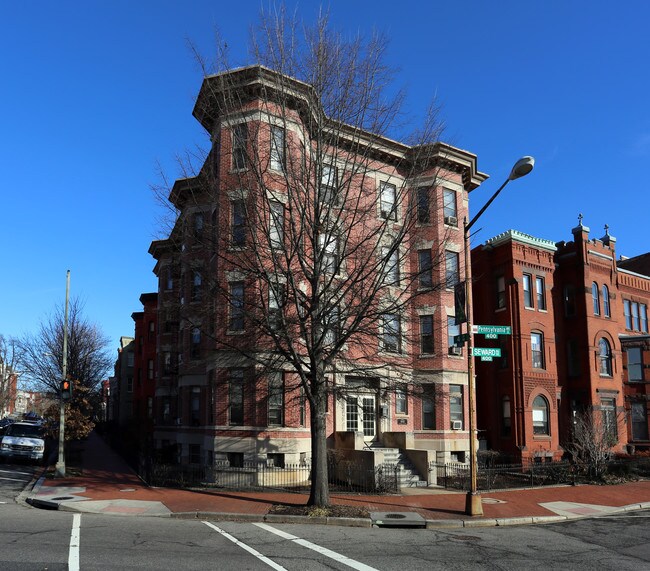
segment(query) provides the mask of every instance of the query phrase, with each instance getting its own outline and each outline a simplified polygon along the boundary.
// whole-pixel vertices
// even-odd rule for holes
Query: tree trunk
[[[330,505],[328,473],[326,431],[325,396],[320,398],[316,398],[310,407],[311,429],[312,467],[310,495],[308,502],[309,506],[326,507]]]

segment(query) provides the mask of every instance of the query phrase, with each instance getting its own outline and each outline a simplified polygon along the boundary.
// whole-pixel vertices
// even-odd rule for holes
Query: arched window
[[[603,310],[604,316],[608,318],[611,317],[610,308],[609,290],[607,286],[603,284],[602,288]]]
[[[611,350],[609,342],[605,339],[601,338],[599,342],[599,359],[600,363],[599,370],[601,376],[612,376],[612,357]]]
[[[597,283],[593,281],[592,286],[593,309],[594,315],[600,315],[600,310],[599,289]]]
[[[533,402],[533,431],[534,435],[550,435],[549,422],[549,407],[548,402],[545,397],[538,395]]]

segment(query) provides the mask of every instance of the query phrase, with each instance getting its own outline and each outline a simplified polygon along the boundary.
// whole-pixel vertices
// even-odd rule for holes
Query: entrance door
[[[348,396],[346,400],[346,431],[363,432],[365,441],[373,441],[376,436],[376,424],[377,420],[376,411],[376,400],[374,396]]]

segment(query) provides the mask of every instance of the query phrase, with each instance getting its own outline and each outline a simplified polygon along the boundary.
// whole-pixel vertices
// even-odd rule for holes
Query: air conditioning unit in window
[[[449,355],[453,355],[458,356],[462,355],[462,347],[451,346],[450,348],[449,346]]]
[[[451,422],[451,426],[452,430],[462,430],[463,426],[462,427],[463,424],[461,420],[454,420]]]
[[[457,227],[458,224],[457,217],[453,216],[445,216],[444,219],[445,224]]]

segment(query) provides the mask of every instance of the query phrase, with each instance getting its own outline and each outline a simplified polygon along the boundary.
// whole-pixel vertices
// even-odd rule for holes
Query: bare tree
[[[15,403],[17,382],[19,373],[18,368],[18,363],[20,359],[20,350],[15,339],[11,338],[6,338],[0,334],[0,417],[5,416],[13,406],[11,406]]]
[[[603,411],[596,411],[590,409],[575,413],[572,432],[570,441],[564,444],[564,448],[571,456],[578,470],[590,479],[601,480],[607,472],[613,449],[618,443],[617,428],[623,417],[615,414],[605,415]]]
[[[97,325],[88,320],[83,313],[83,304],[77,299],[72,299],[69,306],[68,331],[67,371],[75,386],[84,387],[91,391],[95,390],[111,368],[112,362],[108,349],[109,340]],[[53,313],[41,322],[37,333],[26,335],[17,342],[21,352],[20,366],[26,378],[36,390],[53,395],[59,395],[63,361],[64,307],[57,307]]]
[[[407,346],[412,342],[413,299],[448,287],[460,277],[453,271],[444,276],[445,246],[450,239],[441,223],[436,225],[435,243],[430,259],[418,264],[415,225],[423,222],[422,203],[443,206],[434,194],[447,170],[455,149],[439,142],[442,127],[437,106],[432,105],[418,128],[401,137],[406,119],[402,109],[403,93],[393,90],[393,70],[384,64],[387,39],[380,35],[347,39],[330,28],[326,14],[310,27],[281,12],[276,15],[263,14],[252,44],[252,59],[261,65],[232,70],[222,49],[213,69],[199,57],[205,77],[194,113],[211,135],[215,143],[196,171],[193,152],[183,159],[183,179],[176,181],[169,195],[176,218],[168,240],[180,251],[200,245],[202,252],[180,276],[186,289],[180,300],[201,298],[203,312],[181,304],[180,321],[214,339],[217,348],[241,355],[261,371],[280,370],[291,373],[295,386],[287,394],[304,394],[309,402],[313,475],[309,505],[326,506],[329,502],[326,438],[327,398],[344,395],[345,386],[332,383],[335,372],[362,379],[387,379],[384,388],[417,384],[410,372]],[[246,323],[246,336],[229,336],[222,333]],[[378,338],[381,350],[390,354],[391,366],[378,353]],[[397,143],[388,136],[399,136],[410,144]],[[222,133],[231,133],[230,140],[221,140]],[[440,215],[431,211],[431,223]]]

